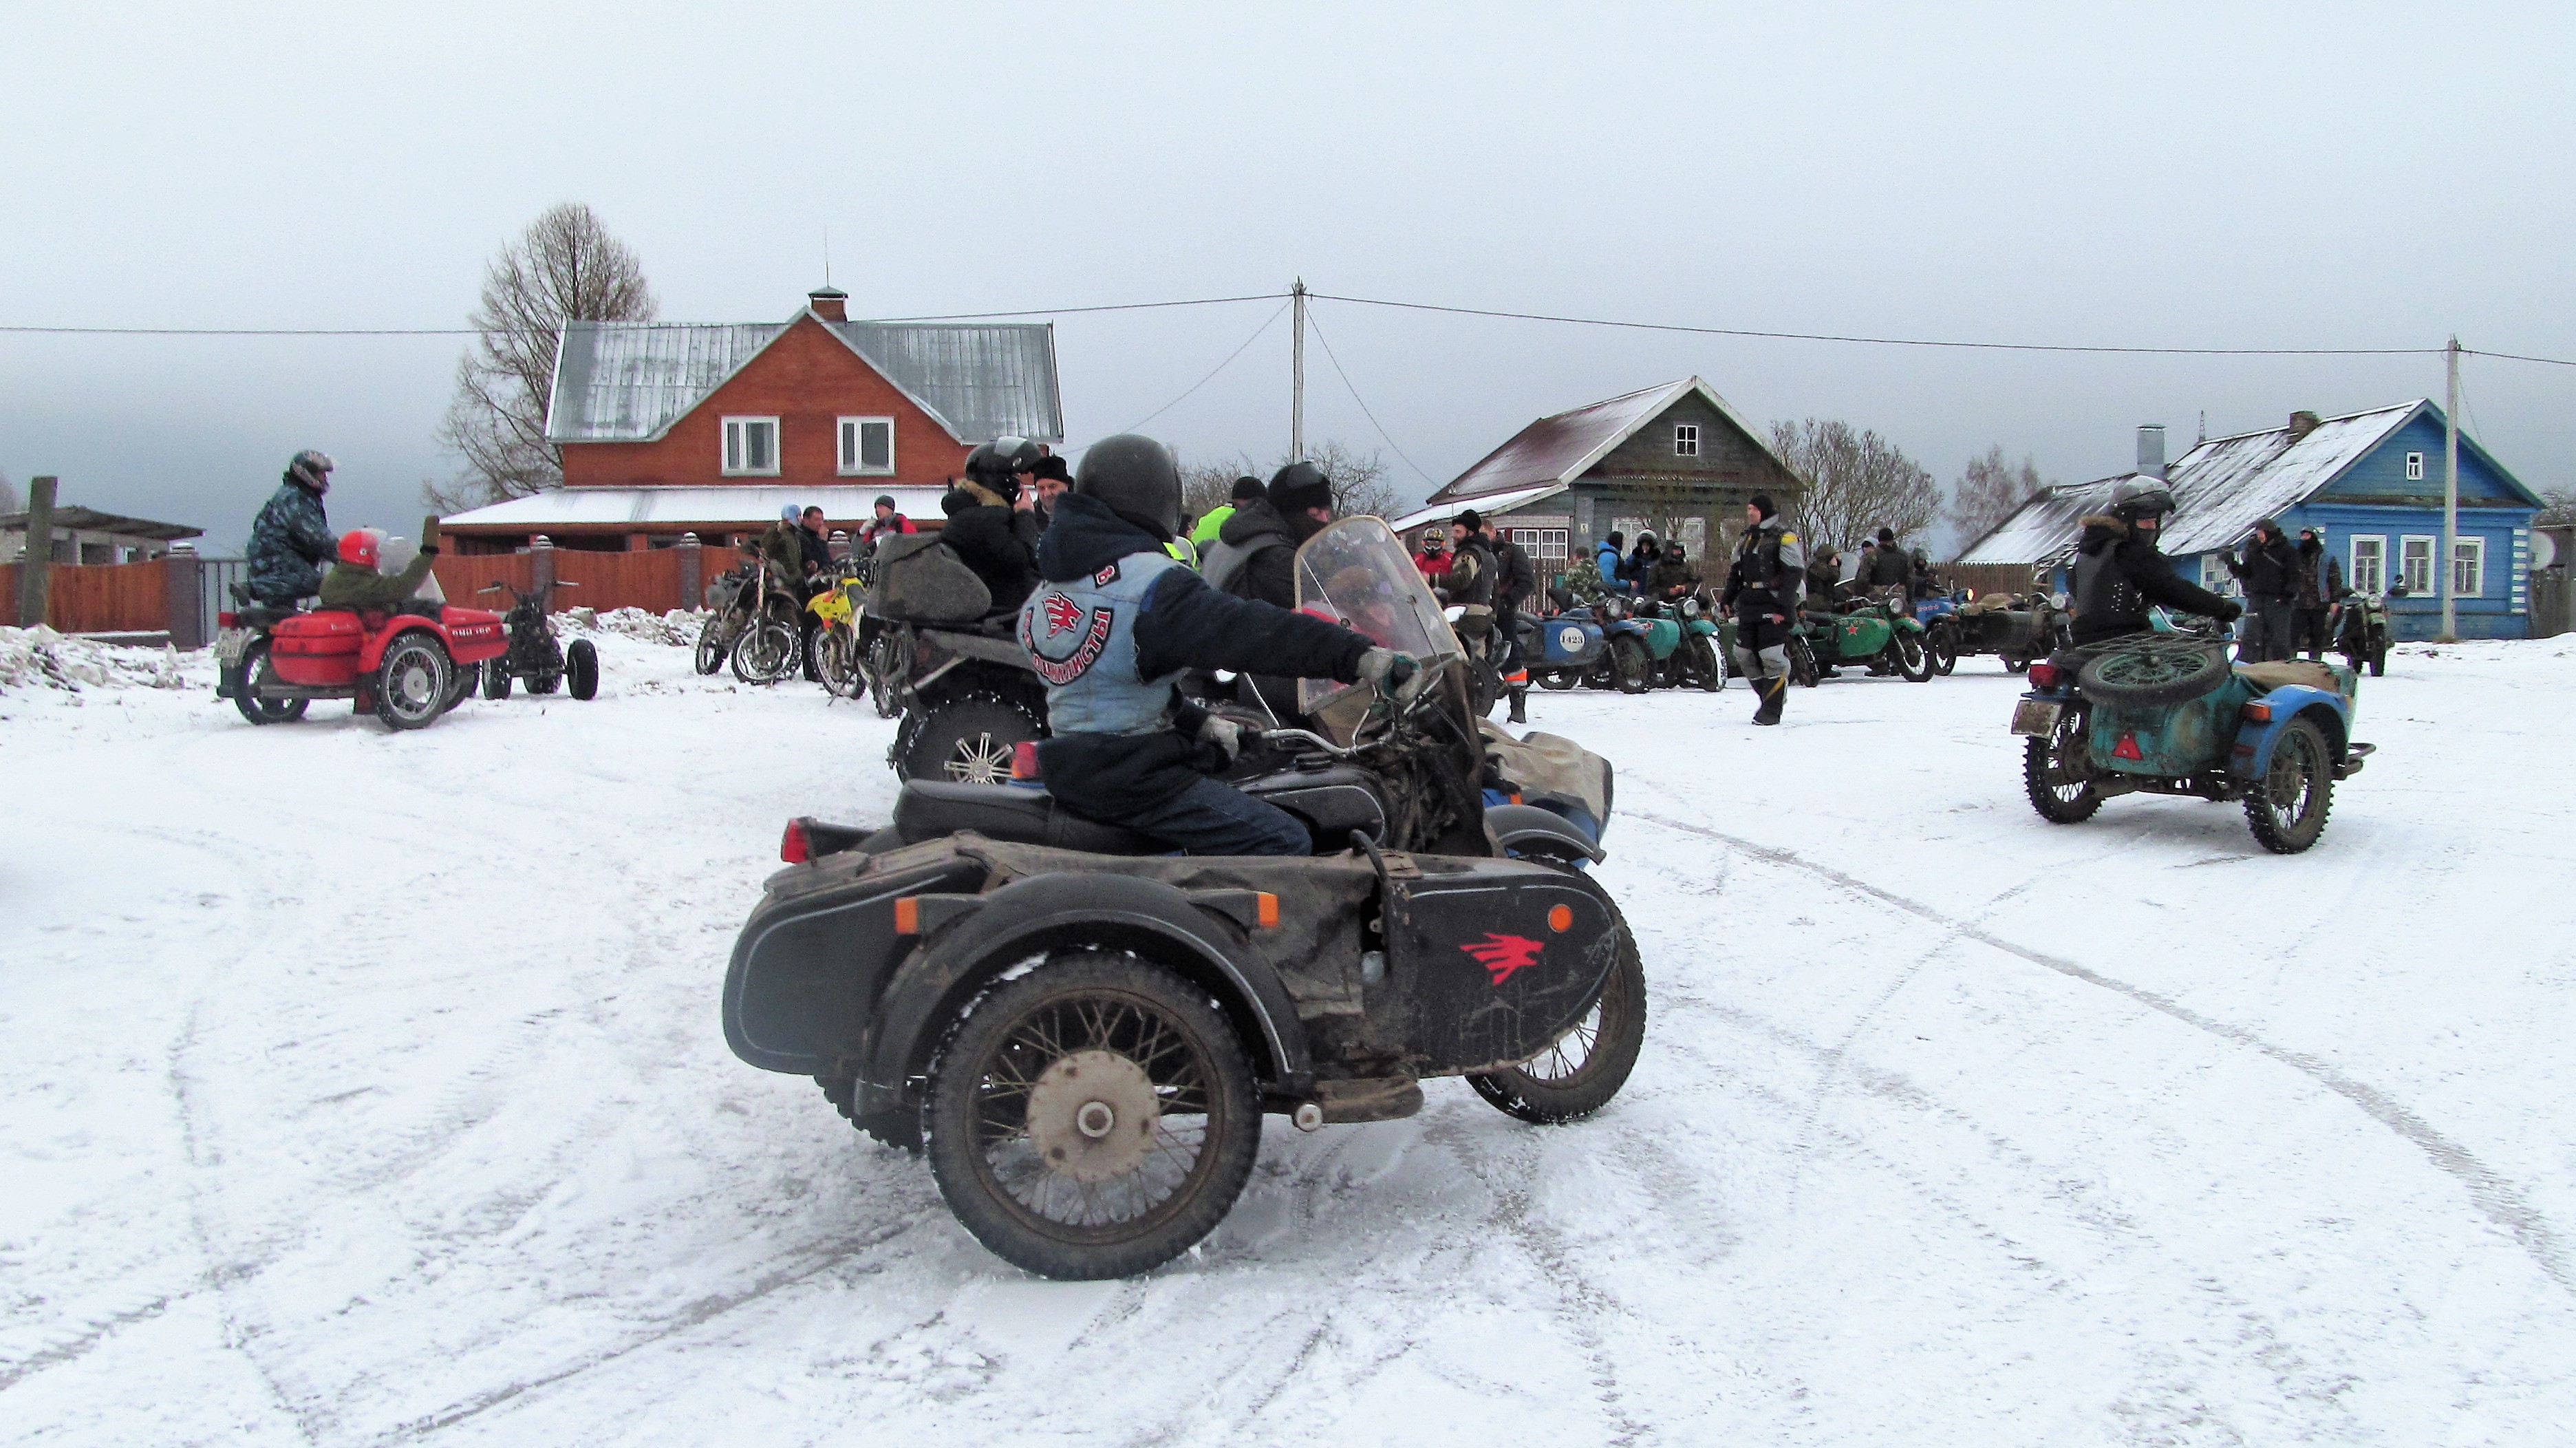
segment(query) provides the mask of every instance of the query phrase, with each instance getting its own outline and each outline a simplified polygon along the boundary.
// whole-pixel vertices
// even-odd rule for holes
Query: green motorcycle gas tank
[[[1658,618],[1641,620],[1645,624],[1646,634],[1645,640],[1651,654],[1658,659],[1666,657],[1677,648],[1681,636],[1680,623],[1673,619]]]

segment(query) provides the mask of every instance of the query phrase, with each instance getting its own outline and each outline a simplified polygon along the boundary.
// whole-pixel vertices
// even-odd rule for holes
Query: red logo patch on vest
[[[1118,565],[1114,561],[1094,574],[1091,581],[1094,587],[1105,587],[1120,576]]]
[[[1042,602],[1050,636],[1071,630],[1079,626],[1083,612],[1073,601],[1061,594],[1051,592]]]
[[[1488,932],[1482,941],[1461,945],[1461,950],[1475,959],[1488,971],[1491,985],[1498,987],[1520,970],[1538,963],[1543,947],[1540,941],[1522,937]]]

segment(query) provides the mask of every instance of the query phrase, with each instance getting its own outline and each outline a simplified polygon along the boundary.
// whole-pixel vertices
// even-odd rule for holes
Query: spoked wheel
[[[1693,635],[1684,641],[1681,652],[1683,681],[1705,692],[1716,692],[1722,689],[1726,680],[1726,667],[1711,640],[1706,635]]]
[[[1623,635],[1610,641],[1610,658],[1612,679],[1619,693],[1642,694],[1650,687],[1653,669],[1651,658],[1644,644],[1632,637]]]
[[[816,669],[820,681],[831,696],[856,699],[866,686],[856,664],[856,657],[851,641],[843,630],[835,627],[819,632],[814,642]]]
[[[1821,681],[1821,671],[1812,649],[1803,636],[1793,634],[1786,645],[1791,683],[1804,687],[1816,687]]]
[[[589,701],[596,696],[599,678],[599,665],[595,645],[587,639],[576,639],[566,650],[565,678],[571,697],[578,701]]]
[[[1573,689],[1581,680],[1580,671],[1569,668],[1534,670],[1533,677],[1541,688],[1552,691],[1563,691]]]
[[[2026,739],[2024,771],[2027,794],[2035,810],[2051,823],[2072,824],[2086,821],[2098,811],[2104,799],[2095,786],[2088,745],[2089,713],[2083,706],[2070,704],[2061,709],[2054,732],[2048,737]]]
[[[794,670],[798,662],[799,636],[795,626],[774,617],[764,616],[755,621],[736,644],[732,652],[732,670],[742,682],[758,685],[774,684]]]
[[[1955,630],[1947,626],[1937,626],[1926,631],[1925,646],[1935,672],[1942,675],[1953,674],[1959,658],[1958,645]]]
[[[1042,1276],[1075,1281],[1130,1276],[1167,1262],[1206,1236],[1230,1209],[1253,1167],[1261,1127],[1257,1089],[1243,1048],[1205,992],[1159,966],[1097,951],[1063,955],[993,990],[970,1008],[930,1066],[922,1118],[934,1178],[959,1221],[996,1255]]]
[[[903,659],[903,650],[892,633],[880,633],[868,641],[864,650],[864,669],[871,701],[880,718],[892,718],[901,712],[899,680]]]
[[[2206,641],[2183,635],[2143,635],[2123,642],[2116,651],[2101,654],[2082,665],[2077,682],[2082,693],[2115,703],[2149,706],[2173,704],[2201,697],[2226,681],[2230,667],[2222,650]]]
[[[454,667],[444,647],[426,630],[413,629],[398,636],[383,652],[373,692],[376,716],[392,730],[418,729],[436,721],[452,700]]]
[[[1584,1117],[1604,1107],[1624,1085],[1640,1053],[1645,1030],[1646,994],[1640,958],[1623,924],[1618,926],[1619,954],[1600,996],[1586,1014],[1536,1058],[1517,1066],[1465,1078],[1483,1099],[1505,1113],[1536,1124],[1559,1124]]]
[[[2310,719],[2291,720],[2276,742],[2269,768],[2245,795],[2243,806],[2253,835],[2267,850],[2282,854],[2300,853],[2313,845],[2327,824],[2334,780],[2334,763],[2324,734]]]
[[[1921,635],[1900,629],[1893,636],[1890,646],[1896,671],[1901,678],[1910,682],[1925,682],[1931,679],[1936,670]]]
[[[695,671],[701,675],[713,675],[724,666],[735,638],[726,615],[719,613],[707,619],[702,628],[693,660]]]
[[[300,720],[305,715],[310,701],[302,698],[272,699],[260,696],[256,691],[263,682],[277,682],[269,659],[271,644],[267,638],[258,638],[247,644],[238,668],[238,681],[233,690],[233,700],[242,716],[255,726]]]

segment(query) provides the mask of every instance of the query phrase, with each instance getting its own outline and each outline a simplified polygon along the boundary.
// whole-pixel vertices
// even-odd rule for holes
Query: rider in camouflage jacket
[[[275,608],[292,608],[297,600],[317,593],[323,580],[323,566],[337,557],[337,540],[329,527],[322,500],[334,462],[325,454],[309,450],[297,454],[284,474],[280,487],[262,508],[252,527],[247,553],[247,586],[255,598]]]

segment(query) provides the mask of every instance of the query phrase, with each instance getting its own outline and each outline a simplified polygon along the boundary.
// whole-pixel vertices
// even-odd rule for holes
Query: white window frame
[[[2348,568],[2347,585],[2357,592],[2368,595],[2385,594],[2388,576],[2387,536],[2355,534],[2348,537]],[[2365,544],[2369,546],[2372,566],[2365,574],[2362,561]]]
[[[723,476],[778,476],[781,447],[780,422],[778,416],[730,415],[721,418],[720,471]],[[768,430],[769,462],[767,467],[737,466],[736,460],[747,455],[747,449],[743,444],[748,437],[750,427],[765,424]]]
[[[2214,551],[2200,555],[2200,583],[2205,590],[2223,596],[2234,596],[2240,593],[2240,584],[2226,569],[2224,552]]]
[[[889,476],[895,473],[895,418],[882,415],[846,415],[837,418],[836,431],[839,464],[838,471],[840,476]],[[883,424],[886,437],[886,463],[881,467],[862,466],[864,429],[868,424]]]
[[[2434,571],[2439,554],[2440,538],[2436,535],[2401,535],[2399,541],[2398,579],[2404,583],[2410,595],[2423,596],[2432,594],[2437,585],[2437,576]],[[2414,575],[2415,547],[2422,544],[2423,575],[2420,589]]]
[[[2485,568],[2485,537],[2476,535],[2460,535],[2455,538],[2452,565],[2453,596],[2457,598],[2478,598],[2484,596]],[[2468,568],[2468,583],[2462,583],[2461,568],[2464,562]]]
[[[1696,424],[1684,424],[1676,423],[1674,429],[1674,455],[1681,457],[1700,457],[1700,427]]]
[[[1551,563],[1562,565],[1566,563],[1570,530],[1562,528],[1509,528],[1508,532],[1510,541],[1523,547],[1530,555],[1535,563],[1544,564]]]
[[[2426,454],[2420,451],[2411,451],[2405,454],[2405,478],[2409,481],[2423,481],[2426,473]]]

